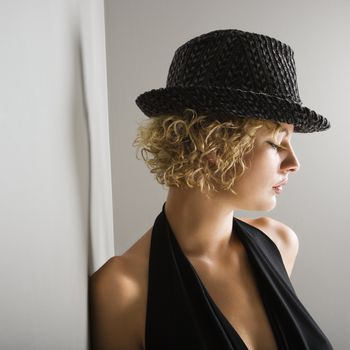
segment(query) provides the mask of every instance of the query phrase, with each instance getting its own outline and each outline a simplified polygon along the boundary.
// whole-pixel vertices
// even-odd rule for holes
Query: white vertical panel
[[[91,210],[90,212],[91,236],[90,244],[91,258],[89,266],[89,273],[91,274],[95,271],[110,257],[114,255],[113,213],[112,202],[111,170],[110,157],[108,110],[107,78],[106,63],[104,8],[103,1],[89,0],[81,3],[81,22],[82,44],[84,75],[84,86],[90,138],[91,166]]]
[[[0,273],[1,277],[0,300],[0,350],[88,349],[87,292],[88,272],[113,253],[113,226],[111,198],[105,64],[103,1],[63,0],[46,0],[18,1],[3,0],[0,4],[0,168]],[[92,260],[89,267],[89,246]]]

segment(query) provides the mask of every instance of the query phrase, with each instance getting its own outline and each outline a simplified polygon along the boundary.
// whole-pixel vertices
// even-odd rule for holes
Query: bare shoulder
[[[259,217],[254,219],[250,218],[239,218],[243,221],[259,229],[265,233],[275,244],[278,248],[280,252],[285,266],[288,274],[290,277],[292,272],[298,252],[299,248],[299,240],[297,235],[293,229],[287,225],[281,222],[270,217],[265,216],[263,217]]]
[[[92,349],[106,350],[109,349],[120,350],[124,349],[137,350],[141,349],[141,340],[139,330],[139,320],[142,289],[140,285],[140,279],[135,267],[135,261],[127,256],[115,256],[110,259],[98,270],[89,278],[89,287],[90,325],[91,343]]]
[[[112,257],[89,278],[89,307],[91,343],[92,349],[106,350],[111,349],[115,350],[122,349],[138,350],[142,348],[142,337],[141,328],[144,323],[145,307],[148,269],[147,250],[147,245],[148,237],[146,233],[126,252],[122,255]]]

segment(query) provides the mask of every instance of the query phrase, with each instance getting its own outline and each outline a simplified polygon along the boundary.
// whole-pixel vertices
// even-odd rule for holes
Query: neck
[[[234,210],[231,203],[229,204],[222,199],[216,198],[209,199],[197,189],[182,189],[170,187],[165,205],[165,215],[170,226],[185,255],[189,257],[200,257],[213,258],[216,256],[221,256],[231,249],[235,238],[232,231]]]

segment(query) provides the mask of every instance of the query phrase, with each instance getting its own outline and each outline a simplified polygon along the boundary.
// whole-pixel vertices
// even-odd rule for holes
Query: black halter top
[[[172,231],[165,214],[165,202],[162,211],[155,220],[152,231],[149,261],[147,305],[145,336],[145,350],[249,350],[242,339],[214,302],[192,265],[182,251]],[[334,348],[298,298],[287,273],[280,253],[274,242],[262,231],[234,217],[232,229],[243,244],[247,252],[249,260],[252,265],[258,288],[278,346],[278,350],[330,350]]]

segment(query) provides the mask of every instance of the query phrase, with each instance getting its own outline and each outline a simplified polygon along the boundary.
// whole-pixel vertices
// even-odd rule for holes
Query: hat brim
[[[198,115],[207,115],[220,120],[221,117],[255,117],[261,119],[273,120],[294,125],[294,132],[301,133],[309,133],[323,131],[330,128],[330,122],[323,116],[305,106],[288,99],[260,92],[260,93],[238,89],[215,87],[185,87],[177,86],[150,90],[139,95],[135,101],[137,105],[146,116],[153,117],[161,115],[172,114],[181,115],[186,108],[194,109]]]

